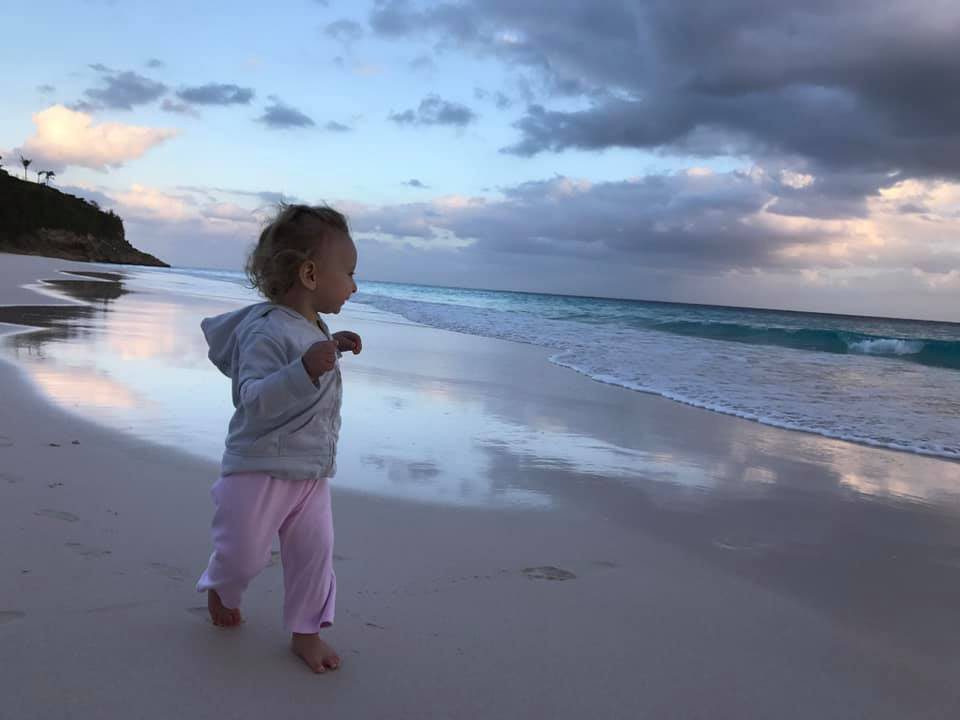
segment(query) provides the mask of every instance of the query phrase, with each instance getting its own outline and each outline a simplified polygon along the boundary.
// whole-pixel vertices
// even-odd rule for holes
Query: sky
[[[6,39],[0,46],[0,155],[6,170],[23,175],[19,155],[33,160],[29,171],[54,170],[52,185],[120,213],[130,242],[176,266],[238,269],[277,201],[328,203],[346,213],[359,250],[359,279],[960,321],[960,4],[953,0],[808,0],[802,4],[769,0],[472,0],[425,2],[414,0],[287,0],[283,3],[102,0],[36,3],[1,0]]]

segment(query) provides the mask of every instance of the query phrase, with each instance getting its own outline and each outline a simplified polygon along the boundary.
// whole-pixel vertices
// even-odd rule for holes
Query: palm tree
[[[24,180],[27,180],[27,169],[32,162],[32,160],[23,158],[20,154],[20,161],[23,166],[24,170]]]
[[[56,175],[55,171],[49,170],[48,170],[43,173],[46,175],[45,184],[49,185],[50,180],[56,177]]]

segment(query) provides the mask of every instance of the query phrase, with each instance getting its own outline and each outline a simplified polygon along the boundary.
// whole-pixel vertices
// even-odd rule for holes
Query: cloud
[[[209,186],[179,186],[178,189],[201,194],[208,198],[210,202],[216,202],[213,194],[225,194],[246,197],[255,198],[266,204],[273,205],[283,202],[291,203],[303,201],[296,196],[277,191],[263,190],[255,191]]]
[[[86,89],[83,94],[93,101],[87,108],[97,107],[130,110],[136,105],[146,104],[155,100],[164,94],[167,90],[167,86],[160,82],[149,79],[131,71],[119,72],[113,72],[101,65],[90,67],[100,68],[104,76],[102,80],[105,87]]]
[[[266,107],[263,114],[256,120],[269,128],[278,129],[311,127],[315,126],[315,121],[297,109],[284,103],[274,96],[270,96],[271,104]]]
[[[503,61],[516,77],[536,78],[540,99],[516,125],[520,137],[507,149],[522,156],[573,149],[640,148],[678,155],[747,155],[754,158],[799,158],[823,171],[879,173],[897,170],[916,177],[960,177],[960,106],[949,80],[960,75],[960,53],[955,52],[955,38],[960,25],[960,5],[933,0],[878,4],[865,0],[836,3],[819,0],[805,4],[744,0],[706,5],[696,0],[662,3],[645,0],[532,0],[526,3],[486,0],[424,4],[407,0],[377,0],[370,17],[371,28],[385,38],[423,37]],[[557,95],[574,96],[580,108],[551,106]]]
[[[200,213],[195,201],[191,197],[173,195],[160,190],[139,184],[133,184],[128,191],[109,191],[105,194],[112,199],[119,214],[127,220],[135,221],[150,220],[161,220],[169,222],[178,222],[198,217]]]
[[[329,23],[324,29],[324,33],[335,40],[348,45],[360,39],[364,34],[363,26],[356,22],[348,19],[342,19]]]
[[[444,100],[436,95],[429,95],[421,101],[416,110],[410,109],[400,113],[393,113],[388,118],[399,125],[447,125],[459,127],[464,127],[475,120],[477,116],[471,109],[464,105]]]
[[[195,117],[199,117],[199,113],[189,104],[172,100],[169,98],[165,98],[161,104],[161,109],[166,112],[188,115]]]
[[[329,121],[324,125],[324,129],[331,132],[336,132],[340,133],[353,131],[351,130],[353,129],[346,125],[333,121]]]
[[[55,92],[56,88],[52,85],[48,84],[42,84],[37,86],[37,91],[42,93],[47,94]]]
[[[84,113],[92,113],[103,108],[98,104],[81,100],[70,104],[68,107],[72,110]]]
[[[416,71],[422,71],[429,72],[436,69],[436,65],[432,58],[428,55],[419,55],[410,60],[409,65],[410,68]]]
[[[490,92],[482,88],[476,87],[474,90],[474,97],[480,101],[492,101],[498,110],[504,110],[508,109],[513,105],[513,101],[502,91]]]
[[[101,187],[69,188],[74,194],[96,200],[101,206],[115,210],[124,220],[127,238],[133,245],[176,265],[195,267],[241,267],[245,254],[258,235],[264,219],[264,211],[247,208],[232,202],[208,199],[203,188],[198,188],[202,197],[197,198],[192,190],[175,192],[136,183],[125,190]]]
[[[197,105],[218,105],[249,104],[254,96],[254,89],[241,87],[234,84],[208,83],[204,85],[180,88],[176,93],[177,97],[185,102]]]
[[[798,189],[770,179],[782,177],[780,171],[755,167],[747,171],[720,173],[698,168],[619,181],[593,183],[562,176],[501,188],[501,199],[452,196],[429,201],[379,206],[356,205],[350,209],[351,225],[358,234],[425,248],[459,242],[476,258],[501,257],[504,266],[518,261],[508,257],[566,258],[686,275],[720,276],[729,273],[818,273],[827,278],[854,271],[875,272],[911,268],[947,279],[954,270],[960,272],[960,250],[947,240],[960,234],[960,184],[909,181],[892,184],[868,200],[860,218],[797,216],[777,213],[778,193]],[[926,215],[899,211],[905,202],[928,208]]]
[[[160,69],[166,67],[166,63],[159,59],[155,58],[151,58],[146,61],[145,66],[151,69]]]
[[[57,169],[72,165],[103,171],[110,167],[119,167],[132,160],[139,158],[150,149],[176,136],[177,131],[173,129],[143,127],[112,122],[95,124],[90,115],[72,110],[60,105],[54,105],[31,116],[36,127],[34,135],[27,139],[22,150],[25,155],[34,156]]]
[[[429,186],[426,185],[419,180],[414,178],[409,180],[402,183],[402,185],[420,189],[429,189]]]

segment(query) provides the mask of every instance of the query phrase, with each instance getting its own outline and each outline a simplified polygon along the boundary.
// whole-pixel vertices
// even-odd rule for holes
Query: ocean
[[[602,382],[774,426],[903,451],[960,459],[960,324],[952,323],[532,293],[466,289],[382,282],[362,281],[352,301],[389,315],[451,331],[532,344],[545,348],[552,362]],[[176,273],[232,286],[238,298],[248,297],[242,272],[178,269],[166,281],[174,282]]]
[[[542,347],[550,362],[604,383],[783,428],[920,454],[960,460],[960,324],[532,293],[461,289],[363,280],[351,303],[370,317],[428,325],[466,334],[505,339]],[[123,266],[135,286],[185,298],[228,300],[244,303],[258,300],[240,272],[181,268],[166,269]],[[128,387],[138,387],[136,372],[91,345],[86,363],[98,368],[97,374],[126,379]],[[172,338],[192,367],[207,367],[202,352]],[[170,314],[168,306],[147,304],[137,307],[139,313]],[[192,375],[168,380],[170,388],[195,382]],[[170,368],[156,367],[152,381],[170,377]],[[195,334],[192,325],[173,332]],[[185,358],[174,363],[186,372]],[[36,350],[19,359],[39,356]],[[63,364],[79,362],[62,357]],[[51,345],[42,354],[53,355]]]

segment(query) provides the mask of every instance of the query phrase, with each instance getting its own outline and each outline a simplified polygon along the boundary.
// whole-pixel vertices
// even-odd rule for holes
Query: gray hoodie
[[[232,394],[235,411],[230,421],[221,473],[260,472],[287,479],[299,480],[332,477],[336,471],[335,456],[341,420],[342,380],[338,361],[333,370],[322,374],[315,385],[306,371],[300,358],[314,342],[332,339],[322,319],[314,324],[292,309],[272,303],[261,303],[204,320],[200,324],[209,347],[209,360],[232,380]]]

